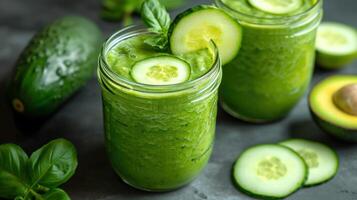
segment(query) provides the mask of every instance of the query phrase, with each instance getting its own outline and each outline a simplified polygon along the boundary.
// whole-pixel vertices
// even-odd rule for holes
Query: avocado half
[[[357,76],[347,75],[337,75],[326,78],[315,86],[312,90],[309,96],[309,105],[311,114],[313,118],[320,128],[324,130],[327,133],[340,139],[350,142],[357,142],[357,116],[352,115],[345,112],[338,108],[335,104],[333,100],[333,94],[341,88],[349,84],[357,83]]]

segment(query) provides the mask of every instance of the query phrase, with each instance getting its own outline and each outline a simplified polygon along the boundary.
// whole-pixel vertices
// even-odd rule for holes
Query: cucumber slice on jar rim
[[[339,160],[336,152],[329,147],[323,144],[316,142],[306,140],[302,139],[289,139],[291,140],[284,141],[279,144],[290,148],[298,153],[305,161],[308,167],[308,178],[304,185],[306,186],[310,186],[322,183],[327,181],[331,179],[337,172],[339,164]]]
[[[301,0],[249,0],[249,3],[254,7],[257,9],[261,10],[261,11],[273,14],[279,14],[277,15],[283,14],[287,14],[295,11],[300,8],[303,4],[303,1]]]
[[[332,22],[322,22],[318,28],[317,32],[316,43],[317,57],[317,61],[322,67],[331,68],[337,68],[346,64],[347,64],[357,58],[357,31],[352,27],[340,23]]]
[[[283,198],[288,196],[303,186],[304,183],[308,174],[307,167],[303,159],[294,151],[282,145],[270,144],[264,144],[251,147],[244,151],[237,160],[233,169],[233,176],[240,190],[251,196],[262,198]]]
[[[170,27],[169,36],[170,50],[176,55],[178,55],[194,51],[208,47],[211,40],[213,40],[219,51],[222,64],[225,64],[232,60],[237,54],[241,46],[242,34],[242,29],[238,22],[222,10],[213,6],[200,5],[187,10],[176,17]]]
[[[133,79],[135,81],[142,84],[153,85],[168,85],[181,83],[186,81],[190,78],[191,70],[190,65],[185,61],[181,59],[174,56],[166,55],[157,56],[144,59],[137,62],[133,65],[131,72],[131,76]]]

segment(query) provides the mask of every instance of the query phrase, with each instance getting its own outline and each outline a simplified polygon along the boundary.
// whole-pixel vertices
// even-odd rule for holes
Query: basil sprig
[[[171,19],[169,14],[164,6],[157,0],[145,0],[142,5],[141,10],[141,18],[146,25],[148,26],[150,31],[154,33],[156,33],[156,35],[145,40],[144,42],[149,45],[159,50],[167,50],[168,46],[168,33],[171,22]]]
[[[24,151],[18,146],[13,144],[5,144],[0,146],[0,197],[9,199],[13,199],[18,196],[25,194],[28,190],[28,186],[26,168],[26,164],[28,157]]]
[[[75,148],[72,143],[64,139],[56,139],[45,145],[33,153],[29,158],[22,148],[14,144],[6,144],[0,145],[0,197],[2,198],[20,200],[70,200],[70,198],[65,191],[57,188],[59,186],[69,180],[73,175],[78,165],[77,158],[77,154]]]

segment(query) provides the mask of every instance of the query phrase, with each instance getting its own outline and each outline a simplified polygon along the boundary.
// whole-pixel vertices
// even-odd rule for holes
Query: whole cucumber
[[[57,20],[45,27],[34,36],[29,43],[20,56],[17,61],[15,70],[9,86],[9,100],[15,113],[26,117],[35,118],[37,117],[42,118],[51,114],[88,81],[92,77],[96,67],[96,63],[102,41],[102,33],[94,23],[82,17],[76,16],[68,16]]]

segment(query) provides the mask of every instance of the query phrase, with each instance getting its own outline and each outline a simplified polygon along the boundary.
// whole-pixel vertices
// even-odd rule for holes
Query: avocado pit
[[[336,106],[341,110],[346,113],[352,115],[357,116],[357,84],[355,83],[351,84],[346,85],[337,91],[333,96],[333,101]]]

